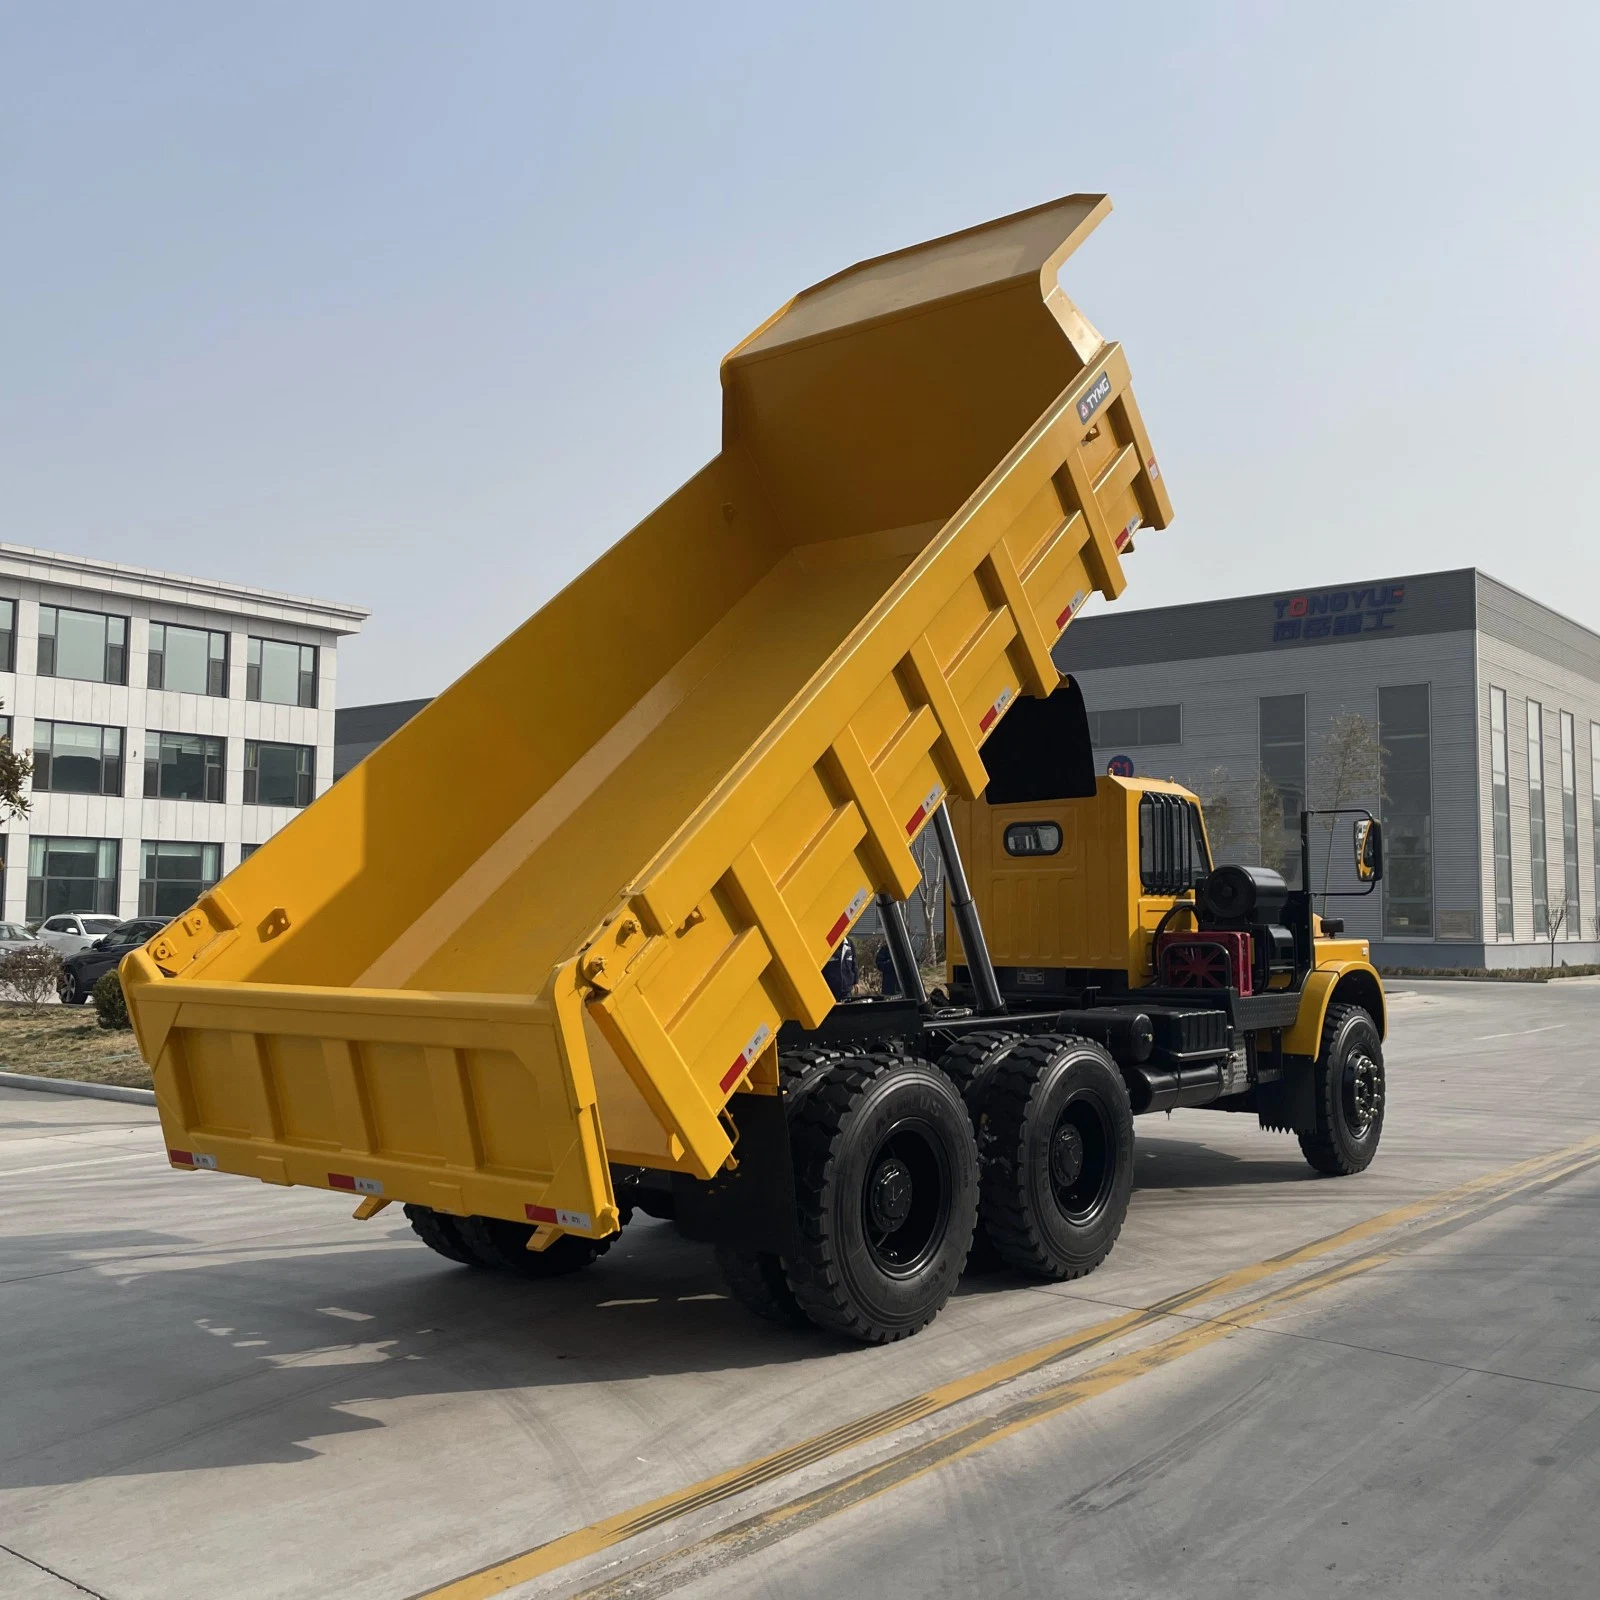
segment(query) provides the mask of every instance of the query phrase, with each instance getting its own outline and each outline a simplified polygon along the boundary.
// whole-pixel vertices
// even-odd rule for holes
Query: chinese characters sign
[[[1393,584],[1353,589],[1342,589],[1274,599],[1275,617],[1272,633],[1272,643],[1293,642],[1396,631],[1393,617],[1404,607],[1405,585]]]

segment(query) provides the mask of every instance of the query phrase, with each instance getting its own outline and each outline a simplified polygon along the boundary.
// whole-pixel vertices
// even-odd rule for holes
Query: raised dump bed
[[[1019,694],[1044,695],[1059,681],[1049,651],[1092,592],[1116,598],[1132,533],[1171,514],[1119,346],[1104,341],[1057,286],[1057,269],[1110,209],[1104,196],[1075,196],[852,268],[798,295],[723,361],[724,449],[652,515],[122,968],[173,1161],[600,1237],[619,1224],[610,1163],[711,1177],[729,1161],[731,1094],[776,1091],[775,1035],[786,1018],[814,1028],[832,1004],[819,969],[878,891],[904,898],[919,880],[909,845],[948,792],[972,798],[987,781],[979,747]]]

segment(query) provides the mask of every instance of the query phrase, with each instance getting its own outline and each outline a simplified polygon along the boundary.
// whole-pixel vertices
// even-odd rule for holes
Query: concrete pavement
[[[137,1107],[0,1090],[0,1593],[107,1596],[468,1596],[462,1575],[873,1412],[901,1406],[969,1373],[1427,1197],[1599,1133],[1600,984],[1402,984],[1394,1002],[1389,1119],[1377,1164],[1359,1180],[1315,1180],[1291,1141],[1204,1111],[1139,1121],[1139,1192],[1108,1264],[1082,1284],[1041,1287],[1005,1275],[972,1279],[927,1334],[886,1350],[857,1350],[759,1325],[723,1298],[708,1253],[645,1221],[589,1273],[537,1287],[452,1267],[419,1246],[393,1211],[358,1225],[338,1197],[167,1169],[151,1114]],[[1112,1344],[871,1439],[592,1551],[510,1590],[517,1568],[499,1568],[502,1592],[844,1593],[1058,1593],[1069,1574],[1112,1592],[1337,1594],[1347,1581],[1417,1593],[1580,1593],[1560,1586],[1598,1551],[1581,1499],[1592,1501],[1600,1272],[1592,1239],[1599,1168],[1489,1203],[1420,1243],[1400,1224],[1379,1241],[1409,1248],[966,1455],[771,1539],[692,1554],[702,1542],[936,1437],[947,1422],[983,1427],[1036,1383],[1105,1367]],[[1173,1335],[1166,1323],[1129,1334],[1120,1353]],[[1323,1266],[1375,1252],[1368,1239]]]

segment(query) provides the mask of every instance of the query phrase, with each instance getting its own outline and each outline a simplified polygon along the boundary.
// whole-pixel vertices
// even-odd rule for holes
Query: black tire
[[[63,972],[58,981],[58,998],[63,1005],[83,1005],[88,1000],[88,994],[80,988],[75,975],[69,970]]]
[[[792,1117],[791,1133],[796,1185],[798,1241],[792,1257],[785,1258],[788,1280],[799,1308],[819,1327],[862,1343],[888,1343],[914,1334],[934,1319],[957,1285],[970,1247],[977,1209],[977,1152],[966,1108],[951,1080],[927,1061],[889,1055],[850,1056],[830,1066]]]
[[[733,1299],[753,1314],[763,1319],[783,1326],[800,1327],[809,1325],[809,1319],[797,1300],[789,1284],[783,1259],[775,1253],[742,1250],[720,1245],[716,1251],[717,1263]]]
[[[986,1030],[965,1035],[940,1058],[939,1067],[954,1082],[967,1104],[976,1126],[982,1110],[982,1101],[997,1064],[1024,1036],[1012,1030]]]
[[[1317,1131],[1298,1136],[1305,1159],[1316,1171],[1331,1176],[1352,1176],[1368,1167],[1376,1154],[1384,1118],[1386,1089],[1381,1037],[1372,1016],[1362,1007],[1336,1004],[1329,1006],[1323,1025],[1320,1051],[1314,1069],[1314,1097]]]
[[[459,1264],[476,1267],[483,1265],[471,1251],[461,1237],[457,1226],[463,1219],[422,1206],[407,1203],[403,1209],[413,1231],[422,1242],[435,1252]]]
[[[1001,1029],[966,1034],[939,1059],[940,1068],[956,1085],[967,1105],[976,1138],[982,1139],[983,1103],[995,1067],[1024,1036],[1014,1031]],[[1007,1265],[989,1235],[980,1212],[965,1270],[974,1274],[995,1273]]]
[[[609,1250],[620,1234],[596,1240],[573,1234],[562,1234],[542,1251],[531,1251],[526,1247],[534,1225],[478,1215],[457,1219],[457,1229],[465,1246],[482,1266],[513,1273],[526,1279],[545,1279],[566,1275],[591,1265]],[[626,1207],[620,1214],[624,1226],[632,1214]]]
[[[981,1217],[998,1253],[1010,1265],[1031,1275],[1057,1281],[1079,1278],[1094,1269],[1111,1251],[1125,1218],[1132,1188],[1134,1135],[1130,1102],[1121,1072],[1104,1049],[1086,1039],[1046,1035],[1022,1041],[997,1064],[986,1096],[981,1144]]]

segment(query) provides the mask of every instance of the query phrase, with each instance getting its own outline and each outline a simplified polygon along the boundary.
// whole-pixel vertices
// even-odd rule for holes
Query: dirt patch
[[[35,1011],[9,1003],[0,1003],[0,1070],[46,1077],[143,1088],[153,1088],[150,1072],[141,1059],[132,1030],[106,1030],[99,1027],[92,1007],[44,1006]]]

